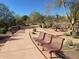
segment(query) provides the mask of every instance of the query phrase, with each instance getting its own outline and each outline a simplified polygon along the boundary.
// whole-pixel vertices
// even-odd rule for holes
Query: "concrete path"
[[[15,33],[14,36],[13,36],[9,39],[13,39],[8,41],[7,41],[3,47],[1,48],[0,53],[0,59],[45,59],[43,55],[40,53],[32,42],[29,36],[29,29],[25,29],[27,30],[20,30]]]

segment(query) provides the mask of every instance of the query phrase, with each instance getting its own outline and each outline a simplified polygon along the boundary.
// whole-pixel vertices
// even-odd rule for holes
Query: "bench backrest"
[[[40,39],[44,39],[46,33],[42,32],[40,32],[38,38]]]
[[[50,44],[52,48],[55,48],[57,50],[61,50],[62,48],[63,43],[65,39],[60,37],[53,37],[52,40],[51,44]]]
[[[46,33],[44,38],[44,42],[49,43],[51,42],[52,38],[53,35],[49,34]]]

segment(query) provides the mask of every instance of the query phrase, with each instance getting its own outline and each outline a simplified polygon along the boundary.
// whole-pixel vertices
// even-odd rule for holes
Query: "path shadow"
[[[0,36],[0,45],[2,43],[6,43],[6,41],[12,36]]]
[[[60,52],[56,52],[57,57],[64,59],[71,59],[69,57],[65,55],[63,51],[58,51]]]
[[[9,38],[8,41],[10,41],[19,40],[23,38]]]
[[[1,35],[0,38],[0,47],[3,47],[4,45],[11,36],[8,36],[4,34],[5,35]]]
[[[8,41],[12,41],[21,39],[23,38],[10,38],[14,36],[14,37],[18,35],[16,34],[10,35],[4,34],[0,34],[0,47],[4,46],[4,44]],[[24,33],[26,31],[22,31],[22,30],[17,33]],[[9,33],[8,32],[8,34],[9,34]],[[10,32],[10,34],[11,34],[11,33]]]

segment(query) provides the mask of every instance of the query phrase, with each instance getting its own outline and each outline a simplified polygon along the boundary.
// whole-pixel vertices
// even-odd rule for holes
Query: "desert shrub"
[[[79,36],[79,32],[76,32],[76,36]]]
[[[68,36],[72,35],[68,32],[67,32],[63,35]]]
[[[52,27],[52,23],[48,22],[50,23],[46,23],[47,28],[48,28]]]
[[[47,28],[47,25],[43,25],[43,28]]]
[[[72,32],[73,39],[74,38],[79,39],[79,32]]]
[[[33,32],[36,32],[36,28],[33,28]]]
[[[51,22],[48,27],[51,28],[49,27],[53,27],[52,26]]]
[[[79,44],[77,43],[76,42],[73,46],[73,50],[74,49],[79,52]]]
[[[7,28],[1,28],[0,31],[0,33],[4,34],[8,31]]]
[[[79,44],[77,43],[73,43],[72,40],[68,40],[65,45],[67,46],[67,47],[79,52]]]
[[[69,46],[73,46],[73,44],[72,40],[67,40],[66,45]]]
[[[11,26],[13,27],[9,27],[8,30],[9,31],[13,33],[11,34],[13,34],[20,29],[20,26]]]

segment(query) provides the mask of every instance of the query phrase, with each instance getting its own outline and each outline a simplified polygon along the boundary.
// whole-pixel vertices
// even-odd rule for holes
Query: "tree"
[[[10,21],[9,26],[15,26],[16,24],[16,20],[14,16],[9,20],[9,23]]]
[[[56,4],[55,2],[57,8],[62,6],[63,5],[64,6],[64,10],[67,16],[67,17],[69,20],[71,24],[72,32],[73,30],[73,26],[78,19],[77,18],[77,14],[79,11],[79,0],[68,0],[70,1],[66,0],[56,0]],[[67,9],[69,9],[70,13],[68,16]]]
[[[24,20],[19,19],[21,20],[18,20],[16,21],[17,25],[25,25],[23,21]]]
[[[0,3],[0,20],[7,24],[8,25],[4,25],[7,27],[11,25],[11,22],[10,21],[12,20],[13,16],[12,12],[8,9],[8,7],[3,4]],[[2,26],[3,26],[3,25],[2,24]]]
[[[22,19],[22,16],[18,15],[13,16],[15,17],[16,21],[15,20],[16,24],[17,25],[23,25],[24,23]]]
[[[24,15],[24,17],[23,15],[21,19],[23,20],[24,24],[25,24],[29,21],[27,21],[29,17],[26,15]]]
[[[32,12],[30,16],[30,18],[33,22],[34,23],[38,23],[39,22],[40,23],[42,18],[43,18],[41,14],[38,12]]]
[[[25,21],[29,18],[27,17],[29,16],[25,15],[21,17],[23,18],[22,19]]]
[[[5,20],[0,20],[0,28],[6,27],[7,26],[4,26],[8,24],[3,21]]]

